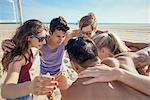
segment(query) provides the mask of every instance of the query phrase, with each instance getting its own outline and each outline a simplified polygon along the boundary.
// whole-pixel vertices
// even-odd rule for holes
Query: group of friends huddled
[[[46,99],[51,100],[150,100],[150,43],[135,43],[127,41],[123,41],[114,33],[107,31],[103,31],[97,28],[96,16],[92,13],[89,13],[81,18],[79,22],[79,29],[73,30],[68,30],[70,29],[65,19],[61,16],[52,19],[50,23],[48,28],[40,21],[36,19],[27,20],[19,27],[17,29],[13,37],[9,39],[4,40],[1,44],[4,52],[2,60],[3,70],[7,72],[7,75],[1,89],[1,93],[2,97],[8,100],[33,100],[37,96],[46,96]],[[63,63],[63,59],[64,55],[66,50],[71,64],[72,70],[78,74],[78,76],[69,86],[68,80],[69,80],[67,75],[69,69]],[[33,66],[35,69],[40,70],[39,74],[32,78],[31,77],[30,71]],[[35,59],[39,59],[39,66],[34,66]],[[36,48],[37,55],[34,54],[32,48]],[[57,92],[60,96],[61,94],[60,98],[55,97]]]

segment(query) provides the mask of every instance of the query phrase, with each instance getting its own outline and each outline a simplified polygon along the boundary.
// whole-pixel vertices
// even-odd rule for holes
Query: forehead
[[[57,30],[57,29],[52,33],[55,35],[65,35],[65,32],[61,30]]]
[[[39,36],[43,36],[48,35],[46,31],[47,30],[43,30],[42,32],[37,35]]]
[[[87,26],[82,28],[83,33],[84,32],[88,32],[92,31],[92,29],[91,25],[89,25]]]

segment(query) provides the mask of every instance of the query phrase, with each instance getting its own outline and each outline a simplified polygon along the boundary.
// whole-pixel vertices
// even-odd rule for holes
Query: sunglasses
[[[48,36],[46,35],[45,37],[33,36],[38,39],[39,42],[42,42],[47,39]]]

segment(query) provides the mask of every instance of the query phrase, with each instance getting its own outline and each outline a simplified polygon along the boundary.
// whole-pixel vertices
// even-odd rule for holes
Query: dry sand
[[[143,25],[137,26],[135,24],[133,28],[133,26],[123,25],[122,26],[118,25],[119,26],[111,25],[104,25],[103,27],[102,25],[100,29],[105,30],[109,30],[111,32],[117,33],[121,39],[126,40],[138,42],[147,42],[147,43],[149,42],[150,44],[150,28],[149,30],[150,25],[141,26]],[[0,43],[1,45],[2,40],[7,39],[12,37],[14,32],[15,32],[16,28],[20,25],[12,24],[0,24]],[[2,67],[0,62],[0,87],[5,77],[5,74],[2,73]],[[72,29],[75,29],[79,26],[74,25],[70,25]],[[0,60],[1,58],[3,53],[0,45]],[[1,97],[0,95],[0,100],[4,100]],[[65,61],[67,65],[68,62],[65,60],[64,63]]]

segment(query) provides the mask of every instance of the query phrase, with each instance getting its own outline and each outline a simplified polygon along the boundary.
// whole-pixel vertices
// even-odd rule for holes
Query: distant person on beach
[[[98,29],[97,24],[96,17],[94,13],[90,13],[86,15],[81,18],[79,22],[79,29],[85,34],[90,37],[92,37],[99,34],[103,33],[107,33],[109,31],[102,31]],[[124,41],[126,46],[128,47],[133,51],[137,51],[144,48],[148,46],[150,46],[150,43],[135,43],[127,41]]]
[[[32,81],[29,72],[29,71],[31,68],[34,58],[33,54],[32,53],[31,48],[34,47],[38,49],[40,49],[45,42],[46,36],[45,26],[43,25],[41,21],[35,19],[29,20],[23,23],[23,25],[18,28],[17,29],[15,34],[11,40],[14,44],[15,42],[15,49],[14,47],[11,51],[4,54],[2,60],[3,70],[8,72],[5,80],[3,84],[1,89],[1,93],[2,97],[6,98],[9,100],[11,99],[28,100],[33,98],[29,95],[31,94],[38,95],[46,95],[51,93],[57,86],[57,81],[53,81],[56,79],[53,77],[48,75],[44,75],[36,76]]]
[[[98,53],[101,60],[105,59],[105,61],[107,57],[112,57],[116,58],[118,56],[115,56],[121,53],[127,53],[127,55],[129,51],[130,51],[123,42],[124,41],[122,41],[117,37],[118,36],[112,33],[102,33],[104,34],[100,34],[93,37],[93,41],[94,41],[98,49]],[[136,66],[136,67],[140,74],[147,75],[149,75],[150,73],[148,65],[144,65],[146,66]],[[136,65],[138,62],[135,63],[135,64]],[[118,59],[120,59],[119,57]]]
[[[80,79],[78,79],[73,83],[71,87],[62,93],[62,100],[118,100],[123,99],[121,100],[131,99],[142,100],[140,99],[147,100],[148,100],[150,95],[148,87],[150,80],[148,77],[132,73],[123,69],[114,67],[115,68],[107,67],[109,66],[103,64],[101,65],[99,60],[97,48],[92,40],[86,37],[77,37],[79,38],[74,38],[69,41],[67,47],[66,46],[71,61],[72,67],[78,72],[76,73],[80,73]],[[93,75],[99,76],[99,80],[101,79],[100,76],[102,76],[102,82],[104,83],[95,83],[87,85],[83,85],[82,83],[93,78],[82,78],[85,77],[83,73],[88,73],[88,69],[97,69],[91,71],[91,74],[93,77],[97,77]],[[132,67],[134,68],[133,64],[129,62],[127,66]],[[90,74],[85,74],[86,76],[90,76]],[[99,73],[98,73],[93,71],[99,71]],[[129,58],[129,60],[127,62],[131,60]],[[87,69],[87,70],[84,69],[88,68]]]

